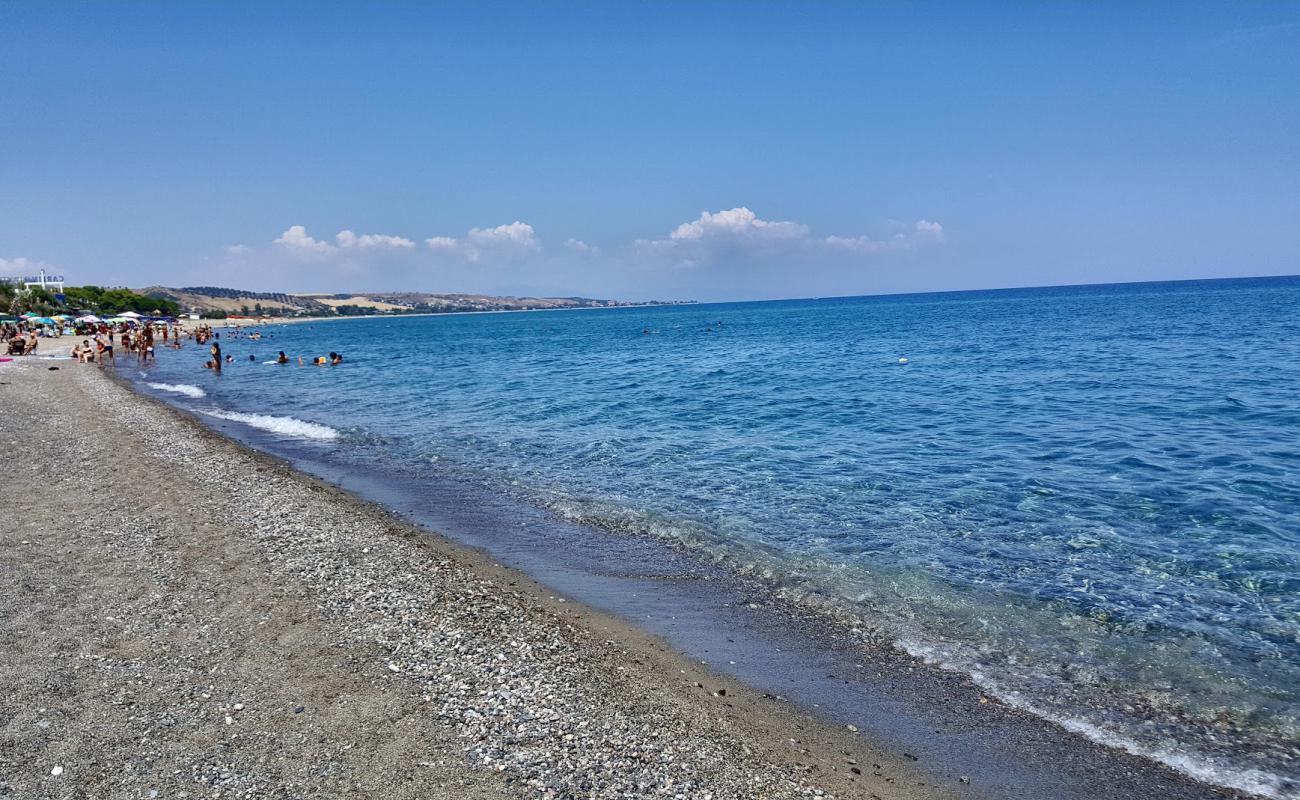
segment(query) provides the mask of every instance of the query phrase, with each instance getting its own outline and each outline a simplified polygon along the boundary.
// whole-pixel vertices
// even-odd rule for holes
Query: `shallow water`
[[[659,308],[357,320],[274,327],[261,342],[223,338],[223,349],[238,359],[217,376],[200,369],[206,347],[162,352],[146,378],[178,405],[320,448],[322,456],[353,468],[382,465],[414,477],[455,474],[579,522],[680,541],[804,600],[850,616],[912,653],[973,675],[991,691],[1100,738],[1144,752],[1205,779],[1275,796],[1293,796],[1300,775],[1300,278],[1005,291]],[[293,356],[344,352],[341,368],[264,365],[281,348]]]

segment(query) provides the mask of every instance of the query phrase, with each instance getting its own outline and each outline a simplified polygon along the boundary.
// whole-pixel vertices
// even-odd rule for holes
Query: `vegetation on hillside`
[[[123,288],[104,288],[92,285],[65,288],[62,303],[52,291],[38,287],[27,288],[9,283],[0,283],[0,307],[12,314],[20,314],[31,311],[46,316],[54,314],[88,312],[103,316],[109,314],[130,311],[146,315],[176,315],[180,313],[180,305],[171,300],[144,296]]]

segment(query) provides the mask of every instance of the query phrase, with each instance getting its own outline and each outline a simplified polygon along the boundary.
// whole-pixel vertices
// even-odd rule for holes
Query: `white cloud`
[[[324,257],[343,251],[372,251],[410,249],[415,247],[415,242],[404,237],[379,234],[358,234],[350,230],[343,230],[336,234],[334,244],[324,240],[315,239],[307,233],[304,226],[296,225],[290,227],[272,243],[300,255]],[[242,244],[226,249],[232,255],[243,255],[249,251]]]
[[[505,243],[530,249],[535,249],[539,246],[535,238],[535,232],[531,225],[518,221],[488,229],[476,228],[470,229],[468,237],[470,241],[479,244],[490,244]]]
[[[304,225],[293,225],[272,242],[290,249],[308,253],[327,253],[335,251],[335,247],[327,242],[315,239],[307,235]]]
[[[878,233],[815,234],[810,226],[798,221],[765,219],[745,205],[734,208],[702,212],[695,218],[670,227],[661,237],[637,240],[606,252],[578,238],[568,238],[550,253],[531,224],[519,220],[491,227],[473,227],[458,236],[436,235],[418,240],[396,235],[358,233],[346,228],[331,238],[313,238],[302,224],[288,227],[268,248],[237,245],[226,248],[226,264],[275,269],[275,264],[309,266],[323,274],[335,272],[353,279],[368,273],[389,283],[398,275],[438,275],[440,280],[460,279],[467,283],[484,282],[484,269],[517,275],[521,266],[536,267],[529,274],[578,274],[598,263],[612,273],[637,267],[687,269],[712,266],[745,268],[758,264],[795,273],[802,267],[851,265],[896,252],[943,244],[947,233],[939,222],[924,218],[910,222],[883,222]]]
[[[941,242],[945,240],[945,233],[941,223],[924,220],[920,220],[915,223],[915,228],[918,233],[923,236],[928,236],[936,241]]]
[[[426,239],[425,243],[430,249],[444,254],[453,255],[467,262],[502,261],[517,260],[526,256],[540,254],[542,250],[541,242],[537,239],[533,227],[520,221],[489,228],[471,228],[464,238],[437,236]]]
[[[783,221],[769,221],[758,218],[756,214],[746,207],[740,207],[714,213],[705,211],[694,221],[679,225],[670,235],[670,240],[683,241],[697,241],[715,237],[747,238],[756,240],[765,239],[798,239],[808,235],[808,227],[798,223]]]
[[[358,235],[350,230],[342,230],[335,236],[339,248],[382,249],[391,249],[412,248],[416,245],[412,240],[397,236],[377,234],[366,234]]]
[[[764,220],[745,206],[716,212],[704,212],[695,220],[678,225],[666,238],[636,240],[633,251],[643,260],[667,263],[678,268],[688,268],[729,259],[787,257],[816,258],[866,254],[910,249],[923,244],[943,242],[945,237],[941,223],[922,219],[909,226],[896,226],[897,231],[887,238],[877,239],[867,235],[815,237],[808,226],[798,222]]]
[[[574,253],[585,255],[595,255],[599,254],[599,248],[595,246],[591,245],[580,239],[574,238],[568,238],[564,244],[566,249]]]
[[[428,247],[435,250],[454,250],[460,245],[455,238],[442,236],[427,238],[425,241]]]

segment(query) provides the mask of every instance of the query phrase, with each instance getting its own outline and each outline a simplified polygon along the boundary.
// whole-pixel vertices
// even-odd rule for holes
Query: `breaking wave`
[[[151,383],[146,384],[151,388],[158,390],[182,395],[193,398],[201,398],[206,396],[206,392],[198,386],[187,384]]]
[[[282,436],[328,441],[338,439],[341,434],[331,427],[294,418],[261,414],[234,412],[215,409],[202,410],[205,415],[217,418],[237,422]]]

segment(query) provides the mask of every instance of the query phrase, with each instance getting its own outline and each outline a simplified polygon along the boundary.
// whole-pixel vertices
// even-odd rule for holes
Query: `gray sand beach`
[[[796,797],[931,798],[979,795],[967,784],[939,785],[908,760],[709,671],[617,619],[580,607],[478,554],[411,527],[380,509],[259,455],[112,381],[93,366],[29,359],[0,367],[0,440],[8,453],[22,453],[27,472],[10,479],[0,534],[0,642],[0,798],[277,797]]]

